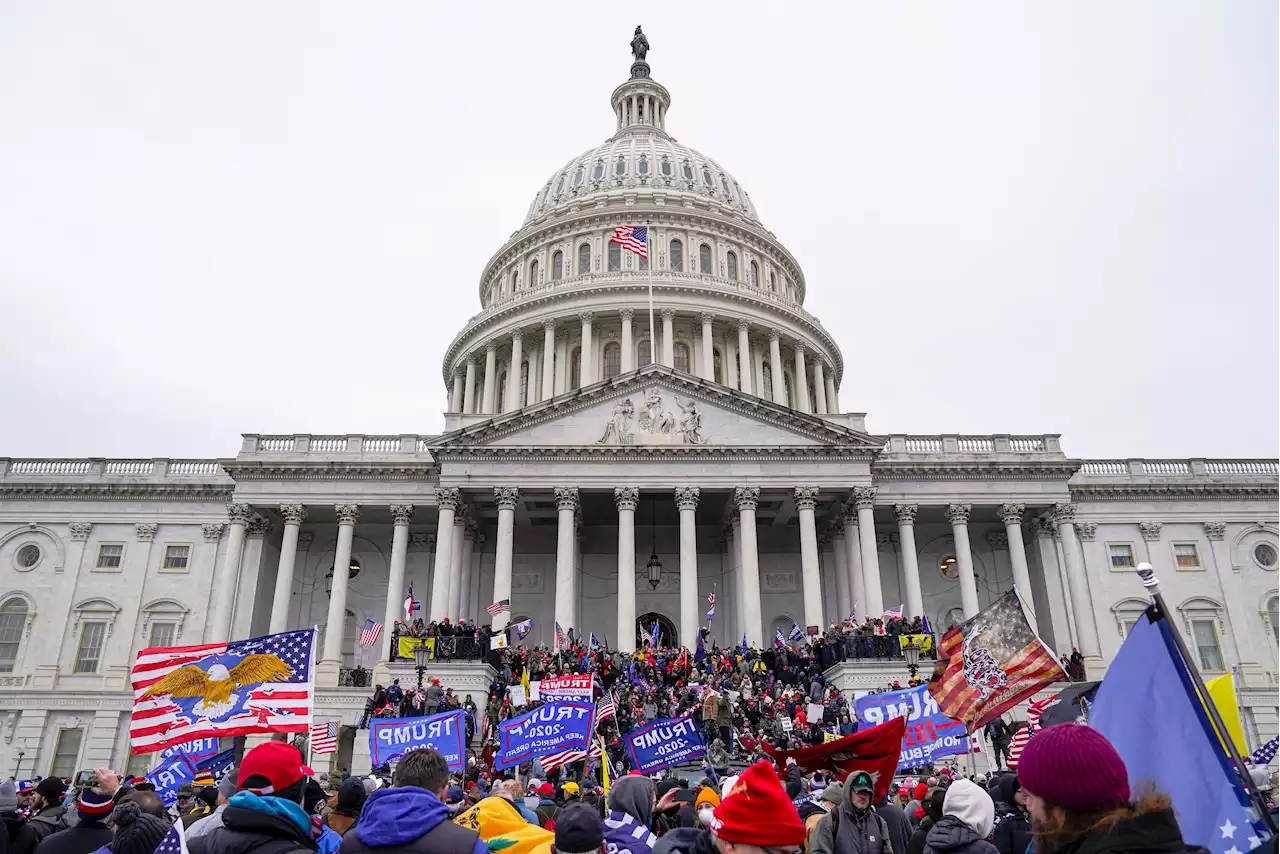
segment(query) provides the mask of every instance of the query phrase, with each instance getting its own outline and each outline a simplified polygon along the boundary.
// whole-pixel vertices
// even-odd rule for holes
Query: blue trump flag
[[[876,726],[892,718],[905,717],[908,723],[903,739],[898,769],[924,765],[944,756],[966,754],[970,751],[970,743],[965,724],[941,713],[937,701],[930,695],[927,684],[903,690],[866,695],[855,700],[855,719],[869,726]]]
[[[196,771],[208,771],[216,780],[220,780],[234,764],[235,752],[233,748],[226,751],[206,757],[195,763]]]
[[[154,785],[156,794],[160,796],[165,806],[171,806],[176,802],[178,789],[184,783],[191,783],[197,770],[186,753],[175,753],[165,759],[155,768],[146,775],[146,779]]]
[[[626,735],[627,747],[633,768],[643,774],[685,762],[706,755],[706,746],[691,715],[680,719],[659,719]]]
[[[512,767],[532,758],[569,750],[586,750],[594,732],[596,704],[591,702],[553,702],[539,707],[525,714],[500,723],[500,747],[494,758],[495,768],[502,769]]]
[[[399,758],[411,751],[423,748],[433,748],[444,757],[450,771],[462,771],[465,767],[465,726],[463,709],[451,712],[420,717],[389,719],[372,718],[369,727],[369,742],[372,764],[376,767]]]
[[[1206,846],[1214,854],[1242,854],[1257,846],[1264,834],[1257,828],[1260,822],[1216,735],[1206,710],[1198,698],[1189,673],[1178,652],[1168,620],[1148,609],[1129,633],[1098,689],[1089,724],[1110,739],[1124,761],[1135,793],[1148,781],[1172,799],[1184,840],[1190,845]]]

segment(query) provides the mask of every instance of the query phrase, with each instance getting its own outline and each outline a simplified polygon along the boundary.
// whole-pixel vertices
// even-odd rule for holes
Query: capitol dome
[[[449,425],[464,426],[632,372],[653,362],[804,413],[822,415],[839,413],[838,391],[845,367],[839,348],[818,319],[804,310],[805,279],[798,261],[764,225],[742,184],[713,159],[676,140],[666,128],[671,93],[651,77],[646,61],[633,62],[630,77],[612,91],[613,135],[563,164],[541,185],[520,226],[484,266],[477,291],[482,306],[445,351],[443,377],[450,394]],[[647,229],[647,258],[623,249],[613,238],[620,225]]]

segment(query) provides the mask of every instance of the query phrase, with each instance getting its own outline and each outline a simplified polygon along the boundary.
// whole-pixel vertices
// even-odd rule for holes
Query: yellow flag
[[[1241,718],[1238,705],[1233,673],[1229,673],[1205,682],[1209,694],[1225,725],[1228,735],[1242,757],[1248,755]]]
[[[475,830],[490,851],[505,854],[549,854],[551,845],[554,840],[554,833],[528,823],[510,802],[500,797],[492,796],[483,799],[477,804],[454,818],[456,824]]]
[[[611,785],[609,764],[609,759],[602,738],[598,738],[602,754],[602,783],[603,793],[607,796],[610,790]]]
[[[525,690],[526,699],[530,697],[531,689],[529,676],[527,666],[525,666],[520,681]]]

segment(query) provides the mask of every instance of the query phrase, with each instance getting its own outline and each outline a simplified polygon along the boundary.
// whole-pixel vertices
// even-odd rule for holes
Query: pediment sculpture
[[[676,398],[679,417],[664,407],[662,391],[655,386],[647,392],[643,406],[638,413],[631,398],[625,398],[616,403],[605,425],[603,434],[596,444],[603,445],[700,445],[708,442],[703,432],[702,416],[695,401]]]

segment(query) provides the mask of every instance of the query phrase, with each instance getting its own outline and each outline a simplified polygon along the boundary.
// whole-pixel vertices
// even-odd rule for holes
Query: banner
[[[464,710],[450,712],[422,717],[391,719],[372,718],[369,725],[369,744],[373,767],[397,760],[406,753],[419,748],[433,748],[444,757],[450,771],[460,772],[465,769],[465,737]]]
[[[508,648],[508,640],[505,632],[491,637],[490,642],[491,650],[495,650]]]
[[[515,707],[522,707],[527,705],[525,686],[518,684],[510,686],[508,690],[512,705]]]
[[[522,715],[500,723],[500,737],[499,750],[494,756],[494,766],[499,769],[512,767],[531,758],[573,749],[586,750],[595,726],[595,704],[588,702],[553,702]]]
[[[905,649],[913,640],[917,647],[922,653],[929,652],[933,649],[933,636],[926,634],[905,634],[899,636],[900,647]]]
[[[171,806],[176,802],[178,788],[184,783],[192,783],[197,769],[185,753],[175,753],[146,775],[146,779],[154,785],[156,794],[160,796],[166,807]]]
[[[180,753],[187,755],[199,769],[201,760],[219,753],[220,740],[216,738],[203,738],[165,748],[160,753],[160,758],[165,759]]]
[[[584,674],[541,679],[538,685],[538,694],[543,701],[574,700],[591,701],[593,697],[593,682],[594,678],[592,674]]]
[[[867,695],[855,700],[855,716],[860,721],[873,726],[894,718],[905,718],[907,723],[898,768],[915,767],[930,763],[937,757],[965,754],[969,752],[969,740],[963,723],[943,715],[933,697],[929,695],[927,684],[906,690]]]
[[[236,751],[232,748],[226,751],[206,757],[194,763],[197,771],[208,771],[216,780],[220,780],[234,764]]]
[[[414,659],[414,648],[420,645],[426,645],[431,652],[431,657],[434,661],[435,642],[436,638],[426,638],[404,637],[402,636],[398,638],[398,649],[397,654],[399,658],[406,659]]]
[[[763,749],[773,760],[780,774],[785,772],[788,759],[793,759],[805,775],[821,769],[830,772],[840,779],[857,770],[866,770],[875,782],[874,802],[882,799],[891,787],[900,754],[906,722],[901,718],[893,718],[878,726],[856,732],[822,744],[788,751],[776,749],[766,741],[762,743]]]
[[[627,747],[633,769],[646,774],[706,755],[706,745],[691,716],[677,719],[659,719],[626,735]]]
[[[821,724],[824,716],[825,708],[821,703],[815,703],[809,702],[806,715],[808,725]]]

